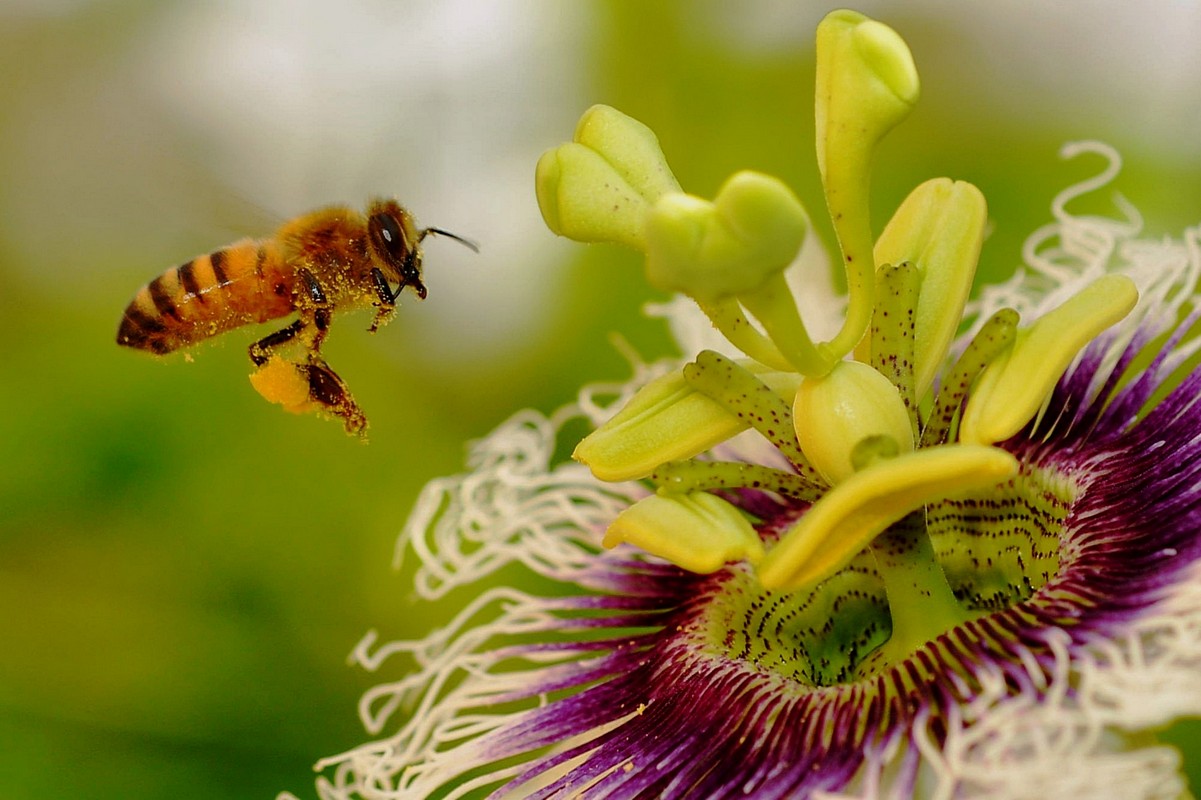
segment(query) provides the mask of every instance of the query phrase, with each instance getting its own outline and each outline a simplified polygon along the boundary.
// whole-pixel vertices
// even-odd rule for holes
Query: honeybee
[[[292,323],[250,345],[249,356],[256,369],[250,380],[261,395],[293,412],[317,411],[342,419],[348,433],[362,435],[368,423],[343,381],[319,355],[335,312],[375,307],[376,313],[368,331],[373,333],[394,315],[398,298],[407,288],[421,301],[428,295],[422,279],[422,241],[429,235],[447,236],[478,252],[475,243],[439,228],[418,228],[411,214],[394,200],[374,200],[364,214],[340,205],[305,214],[283,224],[270,239],[240,241],[169,269],[143,286],[126,308],[117,335],[117,344],[162,355],[247,324],[264,322],[298,314]],[[300,347],[300,359],[287,359],[278,351]]]

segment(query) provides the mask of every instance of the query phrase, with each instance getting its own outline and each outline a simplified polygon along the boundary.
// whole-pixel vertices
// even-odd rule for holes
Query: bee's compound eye
[[[407,258],[409,246],[399,220],[393,213],[377,213],[369,219],[369,228],[376,248],[390,264],[397,268],[404,264]]]

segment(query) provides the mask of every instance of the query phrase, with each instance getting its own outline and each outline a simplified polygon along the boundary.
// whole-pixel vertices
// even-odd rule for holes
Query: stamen
[[[1032,419],[1078,351],[1103,331],[1126,316],[1138,301],[1138,291],[1130,279],[1121,275],[1108,275],[1099,279],[1018,334],[1008,353],[992,363],[981,376],[978,385],[971,393],[963,414],[959,437],[962,442],[986,444],[1003,441],[1016,433]]]
[[[877,264],[911,263],[919,274],[920,293],[914,306],[914,395],[919,400],[923,398],[943,365],[951,342],[957,333],[976,270],[987,218],[986,202],[980,191],[969,183],[940,178],[925,182],[912,191],[894,214],[875,245],[874,256]],[[865,342],[856,347],[861,360],[866,360]]]
[[[1015,337],[1019,320],[1018,313],[1012,309],[1001,309],[984,323],[944,378],[920,441],[920,447],[925,448],[945,443],[949,440],[953,421],[961,409],[969,388],[983,370],[1011,345]]]
[[[727,501],[707,492],[693,492],[685,494],[658,494],[642,499],[620,513],[607,530],[601,544],[610,549],[625,541],[692,572],[712,573],[728,562],[745,560],[756,564],[764,552],[758,535],[741,511]]]
[[[583,439],[572,454],[575,459],[587,465],[599,479],[609,481],[622,481],[643,478],[662,463],[690,458],[745,430],[754,421],[743,417],[686,378],[686,369],[660,377],[640,389],[625,407],[606,423]],[[738,368],[744,373],[759,372],[750,384],[786,407],[801,379],[796,373],[772,371],[751,361],[747,367]]]
[[[976,445],[948,445],[885,460],[858,472],[833,487],[820,501],[813,505],[764,558],[759,567],[760,581],[768,590],[796,590],[815,584],[842,568],[888,526],[927,503],[973,489],[990,487],[1013,476],[1019,470],[1016,458],[1001,449]]]

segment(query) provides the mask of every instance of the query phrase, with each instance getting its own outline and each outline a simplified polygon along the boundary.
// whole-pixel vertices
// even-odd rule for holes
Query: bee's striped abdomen
[[[164,272],[143,287],[126,308],[118,333],[118,344],[163,354],[242,325],[287,316],[292,310],[292,278],[282,264],[273,243],[245,241],[197,258]]]

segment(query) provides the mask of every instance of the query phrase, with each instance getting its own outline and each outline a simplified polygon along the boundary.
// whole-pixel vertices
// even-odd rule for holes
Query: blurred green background
[[[0,1],[0,453],[0,794],[7,798],[271,797],[284,788],[312,797],[312,762],[365,740],[354,704],[377,678],[346,667],[346,654],[370,627],[387,637],[421,635],[440,619],[411,601],[406,574],[390,569],[395,536],[423,483],[461,468],[464,445],[523,406],[549,410],[571,399],[583,381],[623,379],[629,372],[607,336],[618,329],[650,358],[668,351],[665,333],[639,316],[648,293],[630,253],[558,242],[541,227],[530,184],[541,150],[570,137],[577,115],[595,101],[613,104],[654,127],[685,188],[709,197],[729,173],[744,166],[777,174],[793,185],[822,225],[812,129],[812,29],[831,5],[801,2],[481,2],[219,3]],[[879,154],[875,199],[877,227],[913,185],[938,173],[976,182],[987,194],[993,225],[982,268],[996,278],[1015,269],[1024,237],[1049,219],[1050,198],[1100,165],[1058,161],[1058,147],[1071,138],[1104,138],[1128,159],[1119,187],[1145,213],[1150,233],[1172,233],[1201,219],[1200,60],[1194,43],[1201,21],[1197,4],[896,2],[859,5],[908,39],[923,77],[923,103]],[[337,424],[281,413],[250,390],[245,345],[268,330],[240,330],[165,364],[113,344],[122,309],[139,286],[165,268],[328,202],[364,203],[371,194],[395,195],[423,221],[480,241],[481,255],[441,240],[426,245],[427,303],[405,302],[395,323],[370,337],[368,315],[338,319],[325,351],[372,419],[369,446],[346,437]],[[1104,195],[1076,208],[1110,209]]]

